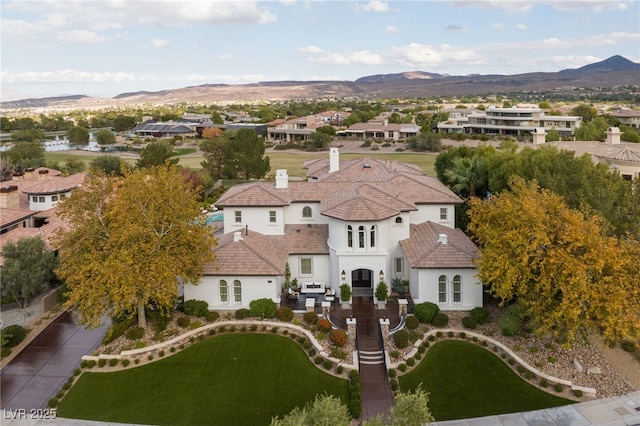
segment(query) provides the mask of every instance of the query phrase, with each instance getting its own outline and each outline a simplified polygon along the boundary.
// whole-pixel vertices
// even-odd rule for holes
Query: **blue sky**
[[[12,90],[27,96],[50,96],[69,94],[109,97],[125,92],[143,90],[152,91],[211,83],[239,84],[278,80],[353,80],[368,75],[419,70],[453,75],[480,74],[514,74],[575,68],[618,54],[640,63],[640,2],[636,0],[570,0],[398,1],[392,0],[326,1],[106,0],[1,0],[1,81],[3,93]]]

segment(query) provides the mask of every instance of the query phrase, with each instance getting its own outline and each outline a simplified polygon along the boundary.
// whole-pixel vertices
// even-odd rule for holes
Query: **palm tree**
[[[471,157],[458,157],[453,160],[450,169],[445,170],[444,175],[448,180],[452,189],[459,195],[475,197],[478,189],[485,191],[487,186],[488,178],[488,168],[486,160],[477,154]]]

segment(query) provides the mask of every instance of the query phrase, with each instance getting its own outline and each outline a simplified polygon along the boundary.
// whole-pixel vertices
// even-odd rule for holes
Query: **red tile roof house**
[[[437,303],[442,310],[469,310],[482,304],[482,286],[477,277],[474,262],[478,255],[477,248],[455,225],[454,207],[463,201],[435,178],[427,176],[415,165],[368,158],[340,162],[338,148],[331,148],[329,158],[306,161],[307,181],[289,181],[286,170],[277,170],[275,182],[254,182],[233,186],[221,197],[216,206],[224,209],[224,232],[214,250],[217,260],[216,265],[207,267],[199,285],[184,284],[184,299],[206,300],[211,310],[234,310],[248,307],[251,301],[260,298],[269,298],[280,303],[287,265],[298,284],[309,291],[323,293],[330,287],[339,295],[341,284],[346,283],[359,295],[372,295],[381,278],[389,284],[395,276],[410,282],[409,289],[414,303],[428,301]]]
[[[42,167],[35,169],[28,169],[23,173],[14,175],[12,180],[0,182],[0,252],[9,241],[16,243],[21,238],[40,236],[48,245],[55,230],[65,225],[56,214],[56,206],[59,201],[70,195],[73,190],[83,183],[85,175],[81,173],[64,178],[59,171]],[[0,255],[0,265],[4,264],[4,258]]]

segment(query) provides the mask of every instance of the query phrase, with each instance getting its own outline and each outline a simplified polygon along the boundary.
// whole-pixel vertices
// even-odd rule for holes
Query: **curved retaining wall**
[[[556,383],[569,387],[573,390],[580,390],[585,394],[592,397],[596,397],[597,391],[593,388],[574,385],[571,381],[555,377],[547,374],[528,364],[509,348],[503,344],[487,336],[467,330],[447,329],[433,329],[424,334],[424,338],[415,342],[413,350],[403,357],[405,361],[416,354],[420,345],[431,335],[435,336],[439,332],[446,334],[450,332],[457,334],[464,332],[467,336],[474,337],[481,341],[485,341],[496,346],[505,353],[512,358],[520,365],[536,376],[544,379],[553,384]],[[392,364],[386,353],[388,368],[397,368],[400,363]]]
[[[142,348],[123,351],[119,354],[100,354],[96,356],[86,355],[80,359],[87,361],[98,361],[101,359],[109,360],[114,359],[120,360],[127,359],[132,360],[141,359],[149,355],[157,355],[158,352],[168,349],[177,345],[188,344],[192,343],[192,339],[204,335],[209,336],[209,330],[224,326],[248,326],[255,325],[269,327],[283,327],[292,330],[298,335],[306,337],[311,343],[313,347],[320,356],[344,368],[351,370],[358,370],[357,355],[355,351],[352,356],[352,363],[346,363],[336,358],[331,357],[318,342],[315,338],[312,333],[302,327],[293,324],[273,321],[237,321],[222,321],[207,324],[166,341]],[[153,358],[157,360],[161,358]],[[167,356],[171,354],[170,351]]]

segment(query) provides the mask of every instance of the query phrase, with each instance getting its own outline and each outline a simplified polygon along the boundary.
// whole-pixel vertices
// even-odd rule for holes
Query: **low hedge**
[[[14,347],[21,343],[27,335],[27,330],[23,327],[19,325],[10,325],[1,330],[2,339],[6,343],[2,346],[8,348]]]

